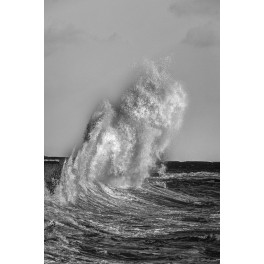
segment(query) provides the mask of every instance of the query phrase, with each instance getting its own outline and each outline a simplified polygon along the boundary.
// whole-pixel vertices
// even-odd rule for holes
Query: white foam
[[[85,141],[80,149],[77,153],[75,160],[71,157],[64,166],[62,174],[61,186],[56,190],[68,201],[73,201],[80,190],[85,191],[90,181],[97,181],[105,184],[123,188],[134,186],[140,186],[145,178],[149,176],[149,171],[155,164],[161,153],[163,153],[169,142],[171,132],[180,127],[184,110],[186,106],[186,95],[180,84],[171,78],[166,72],[166,67],[161,64],[156,64],[152,61],[145,61],[142,66],[137,69],[137,77],[129,89],[125,91],[121,97],[119,105],[114,107],[108,101],[104,101],[98,108],[93,115],[91,119],[93,123],[85,133],[89,133],[89,140]]]

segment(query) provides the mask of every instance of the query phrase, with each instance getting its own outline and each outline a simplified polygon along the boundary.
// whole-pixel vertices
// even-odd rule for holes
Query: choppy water
[[[198,172],[181,172],[169,171],[160,175],[156,174],[144,181],[142,187],[123,189],[111,187],[98,183],[91,183],[85,196],[80,195],[74,204],[70,203],[62,205],[46,190],[45,207],[45,263],[219,263],[219,192],[220,176],[219,172],[202,171]]]
[[[73,153],[64,165],[58,182],[54,181],[46,184],[55,187],[52,194],[46,188],[45,199],[45,263],[211,263],[219,261],[219,173],[207,164],[206,171],[199,165],[189,164],[184,170],[179,163],[173,170],[165,170],[165,167],[156,168],[157,162],[169,144],[170,138],[181,125],[187,103],[187,96],[180,83],[176,82],[167,72],[164,64],[147,61],[135,72],[134,77],[124,91],[118,102],[114,104],[105,99],[92,115],[85,132],[83,143],[77,153]]]

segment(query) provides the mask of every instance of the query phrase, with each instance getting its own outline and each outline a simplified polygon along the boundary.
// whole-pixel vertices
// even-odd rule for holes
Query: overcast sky
[[[133,64],[145,58],[156,59],[170,56],[172,61],[169,69],[174,78],[182,82],[188,95],[188,105],[181,130],[175,134],[166,155],[168,160],[198,160],[219,161],[220,155],[220,78],[219,21],[219,0],[69,0],[45,0],[45,155],[56,156],[68,156],[73,147],[82,139],[83,133],[92,111],[100,99],[104,96],[115,98],[123,86]]]

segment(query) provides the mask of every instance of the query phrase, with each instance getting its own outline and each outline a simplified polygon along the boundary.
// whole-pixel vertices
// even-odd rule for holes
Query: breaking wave
[[[142,65],[137,67],[135,73],[135,78],[129,87],[124,92],[116,105],[111,104],[108,100],[104,100],[97,108],[93,114],[86,129],[82,146],[76,153],[73,153],[63,167],[60,183],[55,191],[55,195],[63,202],[70,202],[74,203],[77,197],[82,193],[87,193],[87,190],[94,184],[99,183],[108,186],[120,188],[139,187],[149,175],[150,171],[154,168],[157,161],[168,145],[170,137],[172,132],[180,128],[186,103],[186,95],[181,85],[177,82],[167,73],[165,64],[159,64],[152,61],[145,61]]]
[[[142,66],[137,68],[133,81],[121,96],[117,104],[112,104],[108,101],[103,101],[93,114],[87,126],[81,148],[64,163],[60,179],[55,177],[52,170],[51,178],[45,190],[45,229],[44,233],[45,243],[45,263],[73,263],[77,264],[96,263],[100,264],[149,263],[219,263],[219,212],[220,208],[219,199],[220,173],[218,169],[203,163],[194,163],[182,165],[157,162],[168,145],[171,133],[180,127],[186,105],[186,96],[180,84],[174,81],[166,72],[166,66],[147,61]],[[55,167],[54,163],[46,168]],[[57,163],[56,168],[61,167]]]

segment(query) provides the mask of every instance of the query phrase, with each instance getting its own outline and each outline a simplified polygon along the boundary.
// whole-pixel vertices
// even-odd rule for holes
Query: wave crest
[[[137,68],[137,72],[136,77],[129,88],[123,93],[118,104],[115,107],[106,100],[101,103],[93,114],[85,132],[84,139],[82,146],[76,155],[72,154],[68,161],[64,165],[60,184],[55,193],[65,202],[74,202],[76,198],[82,192],[86,192],[87,188],[91,188],[91,182],[97,182],[111,186],[124,188],[131,187],[138,187],[149,175],[150,170],[155,166],[157,160],[168,145],[171,132],[180,127],[182,120],[184,110],[186,106],[186,95],[181,85],[170,77],[166,70],[166,66],[160,64],[156,64],[152,61],[145,61],[142,66]]]

